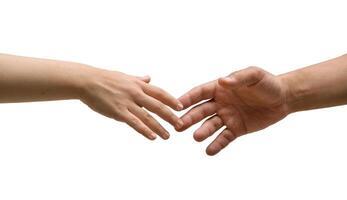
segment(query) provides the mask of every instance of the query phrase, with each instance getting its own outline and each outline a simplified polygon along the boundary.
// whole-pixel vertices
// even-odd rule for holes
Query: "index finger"
[[[173,109],[177,111],[180,111],[183,107],[181,103],[181,102],[164,90],[156,86],[152,85],[146,84],[143,90],[146,94],[158,100],[166,105],[170,106]]]
[[[195,87],[182,96],[178,99],[182,104],[183,105],[183,109],[185,109],[201,101],[213,98],[216,86],[216,81],[213,81],[206,83],[199,86]]]

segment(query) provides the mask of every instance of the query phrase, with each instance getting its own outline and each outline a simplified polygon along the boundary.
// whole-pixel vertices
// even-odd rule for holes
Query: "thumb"
[[[231,87],[235,88],[243,86],[251,86],[256,84],[262,80],[266,74],[266,73],[263,69],[256,67],[248,67],[248,68],[235,72],[226,77],[220,78],[218,81],[219,84],[224,87]]]
[[[147,76],[140,76],[142,77],[137,76],[135,77],[143,81],[144,82],[149,83],[151,80],[150,76],[146,75]]]

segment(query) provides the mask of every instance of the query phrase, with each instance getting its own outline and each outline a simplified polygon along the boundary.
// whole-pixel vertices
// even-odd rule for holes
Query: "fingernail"
[[[150,139],[154,140],[155,138],[156,140],[156,136],[153,132],[151,135],[150,133]]]
[[[178,110],[182,110],[184,108],[183,105],[184,104],[179,103],[177,107]]]
[[[235,82],[236,84],[236,79],[232,77],[227,76],[229,77],[224,77],[219,79],[219,83],[222,85],[227,85],[229,86],[234,84]]]
[[[184,123],[181,119],[177,122],[176,128],[179,129],[183,127]]]
[[[170,135],[169,133],[165,133],[163,138],[166,140],[169,139]]]

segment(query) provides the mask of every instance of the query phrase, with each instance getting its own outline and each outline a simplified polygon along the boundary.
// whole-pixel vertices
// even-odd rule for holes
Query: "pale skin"
[[[53,60],[42,59],[0,54],[0,103],[26,102],[55,100],[76,99],[80,100],[96,112],[113,119],[126,123],[142,135],[151,140],[156,139],[157,135],[164,139],[169,139],[169,133],[150,113],[154,113],[178,129],[183,125],[182,121],[175,115],[169,107],[178,111],[183,108],[182,104],[175,98],[165,91],[153,85],[149,84],[150,80],[149,76],[139,77],[129,75],[116,71],[111,71],[97,68],[82,64],[70,62]]]
[[[194,137],[196,141],[202,141],[211,136],[221,129],[222,131],[206,149],[207,155],[215,155],[228,145],[230,142],[243,135],[261,130],[277,122],[292,113],[305,110],[335,106],[347,104],[347,54],[336,58],[284,74],[276,76],[258,67],[250,67],[233,73],[225,77],[201,85],[194,88],[179,98],[185,109],[193,105],[198,104],[192,108],[185,114],[181,118],[184,124],[181,128],[175,128],[180,132],[199,122],[207,118],[202,124],[194,133]],[[208,101],[199,104],[203,99]]]

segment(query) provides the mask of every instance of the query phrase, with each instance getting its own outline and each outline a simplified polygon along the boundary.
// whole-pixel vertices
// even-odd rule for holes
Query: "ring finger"
[[[132,106],[134,107],[129,108],[129,111],[139,118],[140,120],[154,132],[164,139],[168,139],[169,137],[169,133],[163,128],[159,122],[155,119],[145,110],[137,106]]]

